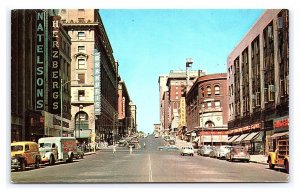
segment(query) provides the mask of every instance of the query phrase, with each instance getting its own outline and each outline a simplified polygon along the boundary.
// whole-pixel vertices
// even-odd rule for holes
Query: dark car
[[[83,148],[81,146],[77,146],[77,151],[76,158],[79,159],[79,158],[83,159],[84,155]]]
[[[237,160],[240,161],[244,161],[249,162],[250,160],[250,156],[247,149],[243,146],[233,146],[229,149],[231,150],[226,154],[226,160],[231,161]]]

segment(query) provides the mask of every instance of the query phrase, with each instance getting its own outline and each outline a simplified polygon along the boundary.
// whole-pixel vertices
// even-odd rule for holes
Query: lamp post
[[[63,98],[63,92],[62,88],[67,84],[73,81],[79,81],[79,79],[70,80],[64,83],[63,84],[63,79],[61,79],[60,95],[61,102],[60,100],[61,116],[60,114],[61,118],[61,124],[60,135],[62,138],[63,134],[63,107],[62,109],[63,105],[62,106]]]

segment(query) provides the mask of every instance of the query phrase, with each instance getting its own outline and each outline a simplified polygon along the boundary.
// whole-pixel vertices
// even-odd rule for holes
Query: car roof
[[[38,144],[36,142],[28,141],[21,141],[19,142],[15,142],[11,143],[11,146],[19,145],[32,144]]]

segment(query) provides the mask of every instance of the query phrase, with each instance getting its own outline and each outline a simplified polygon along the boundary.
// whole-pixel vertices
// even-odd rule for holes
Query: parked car
[[[209,157],[216,158],[217,158],[217,151],[218,147],[212,146],[211,150],[209,154]]]
[[[181,150],[181,154],[182,156],[187,155],[194,156],[194,151],[193,147],[189,146],[187,147],[182,147]]]
[[[177,146],[173,145],[169,145],[167,146],[162,146],[158,147],[158,150],[161,151],[178,151],[179,149]]]
[[[233,146],[226,145],[222,145],[218,147],[217,150],[217,158],[222,159],[226,159],[226,154],[231,150],[229,149]]]
[[[160,136],[157,134],[155,134],[155,138],[158,138]]]
[[[35,168],[39,168],[41,160],[41,153],[40,155],[38,144],[35,142],[23,141],[21,142],[17,142],[11,143],[11,169],[13,169],[17,170],[21,169],[22,171],[26,169],[27,166],[34,166]]]
[[[118,144],[119,147],[125,147],[128,143],[125,139],[121,139]]]
[[[226,160],[231,161],[232,161],[236,160],[249,162],[250,160],[250,156],[247,150],[244,146],[233,146],[229,149],[231,150],[226,154]]]
[[[209,155],[212,150],[212,146],[208,145],[202,145],[204,146],[200,146],[199,151],[199,155],[204,156],[209,156]]]

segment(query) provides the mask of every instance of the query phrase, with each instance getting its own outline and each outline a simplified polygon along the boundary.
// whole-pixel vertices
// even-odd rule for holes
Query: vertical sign
[[[49,100],[49,111],[53,114],[60,114],[60,107],[61,109],[60,101],[60,97],[63,96],[60,92],[60,78],[59,74],[60,68],[60,58],[59,54],[60,42],[59,30],[60,20],[60,16],[53,16],[52,18],[52,22],[50,22],[51,27],[52,31],[51,40],[51,62],[49,66],[49,89],[50,93]],[[62,71],[61,73],[61,79],[62,77]]]
[[[100,115],[101,111],[101,92],[101,73],[100,56],[100,52],[98,52],[95,48],[94,57],[94,109],[95,115]]]
[[[182,126],[186,126],[186,104],[185,99],[186,98],[182,97],[180,99],[180,125]]]
[[[45,102],[45,82],[44,80],[45,62],[45,12],[42,10],[37,10],[36,19],[37,23],[36,28],[36,59],[35,80],[35,110],[40,111],[44,110]]]

